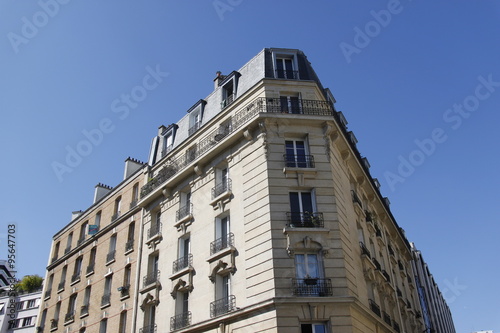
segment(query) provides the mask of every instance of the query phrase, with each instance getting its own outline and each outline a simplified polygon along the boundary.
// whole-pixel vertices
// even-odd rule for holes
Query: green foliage
[[[41,288],[43,283],[43,278],[38,275],[26,275],[28,276],[24,276],[22,280],[16,285],[16,289],[20,291],[27,292],[31,292],[37,290]]]

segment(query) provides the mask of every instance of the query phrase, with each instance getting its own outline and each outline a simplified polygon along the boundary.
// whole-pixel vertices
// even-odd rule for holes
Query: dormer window
[[[275,74],[275,78],[286,79],[299,79],[299,74],[297,61],[297,57],[295,53],[273,53],[273,59]]]
[[[163,157],[170,152],[173,148],[177,126],[176,124],[172,124],[166,128],[161,134],[161,156]]]
[[[231,104],[235,100],[237,95],[237,91],[238,79],[240,75],[238,72],[233,71],[232,73],[225,77],[223,81],[218,84],[222,87],[222,94],[221,109],[223,109]]]
[[[207,101],[201,100],[188,110],[189,116],[189,128],[188,133],[190,137],[193,134],[201,127],[204,109],[206,102]]]

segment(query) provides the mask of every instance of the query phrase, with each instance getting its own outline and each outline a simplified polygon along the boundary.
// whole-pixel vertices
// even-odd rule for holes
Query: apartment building
[[[421,305],[423,312],[423,318],[426,324],[427,333],[437,332],[448,333],[454,333],[455,331],[451,313],[446,301],[445,296],[440,290],[432,275],[426,262],[424,261],[422,253],[416,247],[414,243],[411,243],[413,258],[412,264],[415,277]],[[449,297],[456,297],[457,295],[450,294]]]
[[[263,50],[242,67],[228,74],[217,72],[212,93],[196,102],[179,121],[159,128],[153,139],[147,165],[136,161],[134,170],[115,188],[98,185],[95,204],[77,216],[53,238],[53,260],[48,264],[42,318],[39,324],[43,331],[72,332],[288,332],[294,333],[351,332],[424,332],[426,328],[412,264],[412,248],[391,213],[389,200],[381,195],[378,181],[370,176],[370,162],[358,152],[356,136],[348,129],[345,116],[334,108],[335,100],[330,90],[323,87],[307,58],[301,50],[269,48]],[[72,236],[94,228],[99,225],[97,232],[74,245]],[[81,263],[93,264],[92,275],[78,274]],[[113,291],[126,287],[127,299]],[[134,250],[129,254],[125,248],[130,239]],[[130,202],[135,203],[125,213],[122,207]],[[74,274],[67,280],[68,269]],[[82,316],[80,308],[89,312]]]
[[[132,287],[136,280],[138,254],[137,241],[141,218],[141,208],[136,205],[141,184],[143,163],[129,157],[125,162],[124,180],[115,187],[99,184],[95,187],[94,204],[84,211],[73,212],[71,222],[54,235],[46,273],[39,319],[37,324],[38,332],[105,332],[108,326],[113,327],[109,332],[129,332],[132,324],[133,297],[135,289]]]
[[[38,314],[42,292],[41,290],[30,292],[9,293],[7,289],[0,294],[0,333],[12,332],[21,333],[35,333],[36,331],[35,326]]]

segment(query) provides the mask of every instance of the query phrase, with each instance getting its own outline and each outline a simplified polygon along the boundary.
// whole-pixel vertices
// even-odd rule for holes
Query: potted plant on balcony
[[[304,211],[304,220],[303,222],[305,227],[319,227],[321,224],[321,220],[319,216],[318,215],[311,212],[306,211],[305,213]]]

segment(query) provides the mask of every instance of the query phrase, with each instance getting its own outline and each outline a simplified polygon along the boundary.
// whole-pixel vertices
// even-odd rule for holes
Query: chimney
[[[81,215],[82,211],[83,210],[79,210],[77,211],[73,211],[72,213],[71,220],[73,220],[77,218],[77,217]]]
[[[158,136],[160,136],[165,132],[166,128],[164,125],[160,125],[162,126],[159,126],[158,131]]]
[[[92,203],[96,203],[97,202],[112,190],[112,187],[105,185],[101,183],[98,183],[95,187],[94,202]]]
[[[124,179],[125,179],[132,175],[144,165],[144,163],[136,159],[134,159],[130,157],[128,157],[125,161]]]
[[[216,74],[216,78],[214,80],[214,90],[217,89],[220,83],[221,82],[223,81],[225,77],[226,76],[222,75],[222,73],[221,71],[217,71]]]

